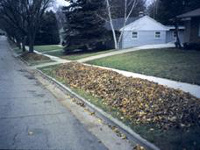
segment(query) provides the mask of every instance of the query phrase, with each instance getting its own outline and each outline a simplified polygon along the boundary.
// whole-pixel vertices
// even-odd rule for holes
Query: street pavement
[[[25,66],[19,61],[13,57],[11,51],[9,50],[9,46],[5,37],[0,36],[0,149],[55,149],[78,150],[101,150],[108,149],[93,135],[71,114],[69,110],[61,105],[52,94],[43,87],[34,77],[34,76],[25,70]]]

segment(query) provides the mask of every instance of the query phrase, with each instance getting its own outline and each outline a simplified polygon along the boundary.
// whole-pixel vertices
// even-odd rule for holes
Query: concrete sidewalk
[[[77,60],[79,62],[85,62],[93,60],[102,58],[115,55],[122,54],[126,53],[140,50],[153,49],[167,48],[171,48],[175,47],[175,45],[171,43],[167,43],[169,44],[164,44],[150,45],[146,45],[132,48],[120,50],[116,50],[116,51],[103,54],[98,55],[85,58]]]
[[[90,66],[97,67],[110,70],[117,72],[127,77],[139,78],[144,79],[151,81],[152,81],[161,85],[162,85],[166,86],[170,88],[179,89],[185,92],[187,92],[197,97],[198,98],[200,98],[200,87],[199,85],[195,85],[187,83],[180,82],[167,79],[151,76],[149,76],[141,74],[134,73],[126,71],[116,69],[105,67],[98,66],[85,64],[86,65]]]

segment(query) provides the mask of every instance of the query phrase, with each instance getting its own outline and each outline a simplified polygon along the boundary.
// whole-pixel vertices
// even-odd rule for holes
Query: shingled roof
[[[114,29],[119,31],[124,25],[124,18],[119,18],[117,19],[113,19],[113,23]],[[141,17],[130,17],[127,22],[126,25],[127,25],[135,21]],[[105,25],[105,27],[107,30],[111,30],[111,27],[109,22],[108,21]]]
[[[179,18],[183,18],[192,17],[196,17],[200,16],[200,8],[197,9],[186,13],[185,13],[178,16],[176,17]]]

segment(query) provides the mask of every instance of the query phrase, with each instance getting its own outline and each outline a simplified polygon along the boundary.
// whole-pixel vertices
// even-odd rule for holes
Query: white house
[[[148,16],[140,16],[142,17],[130,18],[127,23],[127,24],[123,29],[123,19],[114,19],[113,23],[114,25],[115,30],[119,31],[120,32],[124,32],[120,45],[120,48],[128,48],[138,46],[153,44],[162,44],[171,42],[175,42],[175,27],[171,26],[167,26],[163,25],[152,18]],[[184,27],[179,27],[179,35],[181,41],[183,38]],[[107,30],[111,30],[110,29],[109,25],[106,25]]]

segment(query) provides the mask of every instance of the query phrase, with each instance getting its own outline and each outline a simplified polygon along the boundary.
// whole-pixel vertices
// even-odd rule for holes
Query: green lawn
[[[63,51],[49,52],[45,53],[47,54],[59,57],[64,59],[71,60],[77,60],[88,57],[97,55],[106,53],[111,52],[116,50],[107,50],[105,51],[90,52],[82,52],[70,54],[64,54]]]
[[[174,80],[179,81],[197,84],[200,85],[200,52],[198,51],[190,51],[174,49],[153,49],[151,50],[144,50],[127,53],[108,57],[91,61],[87,62],[90,64],[114,68],[132,72],[148,75],[160,77]]]
[[[34,46],[34,49],[40,52],[46,52],[54,50],[59,50],[60,49],[61,51],[62,47],[58,45],[43,45],[41,46]]]

